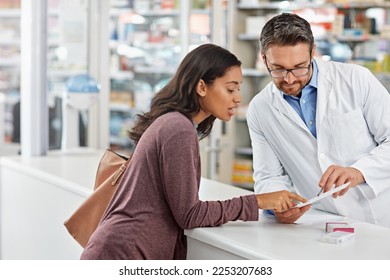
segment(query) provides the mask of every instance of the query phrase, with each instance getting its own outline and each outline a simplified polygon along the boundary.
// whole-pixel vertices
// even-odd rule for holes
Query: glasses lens
[[[275,78],[283,78],[287,76],[288,74],[288,72],[290,72],[296,77],[304,76],[308,74],[309,73],[310,65],[307,67],[299,67],[292,69],[286,70],[288,69],[279,69],[269,70],[271,76]]]
[[[278,69],[274,70],[271,70],[270,73],[272,77],[277,78],[281,78],[286,76],[287,74],[287,70],[283,69]]]
[[[308,74],[309,70],[309,68],[307,67],[303,67],[305,68],[296,68],[291,70],[291,72],[292,72],[294,76],[298,77],[300,76],[304,76]]]

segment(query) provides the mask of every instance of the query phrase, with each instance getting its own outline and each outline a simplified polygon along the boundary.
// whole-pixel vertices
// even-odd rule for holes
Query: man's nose
[[[290,70],[288,73],[287,71],[287,74],[284,78],[284,79],[287,83],[292,84],[296,79],[296,78],[292,73]]]

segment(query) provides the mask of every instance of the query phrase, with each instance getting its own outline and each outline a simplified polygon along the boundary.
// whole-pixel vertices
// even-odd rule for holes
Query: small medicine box
[[[327,233],[340,231],[345,232],[353,233],[355,232],[354,227],[350,226],[348,223],[344,222],[327,222],[326,225],[326,231]]]
[[[321,242],[330,243],[339,244],[352,239],[354,238],[355,233],[345,232],[339,231],[335,231],[337,232],[330,232],[322,235],[320,239]]]

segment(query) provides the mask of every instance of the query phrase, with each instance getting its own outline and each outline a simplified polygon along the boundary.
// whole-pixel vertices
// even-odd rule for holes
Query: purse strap
[[[132,155],[130,155],[126,162],[122,164],[118,170],[114,173],[113,178],[111,184],[112,186],[116,185],[116,184],[126,170],[127,168],[130,163]]]

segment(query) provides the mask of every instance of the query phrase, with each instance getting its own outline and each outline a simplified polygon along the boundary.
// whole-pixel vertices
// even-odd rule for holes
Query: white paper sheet
[[[338,187],[332,189],[318,196],[316,196],[313,198],[304,203],[300,203],[293,207],[294,208],[299,208],[313,203],[331,195],[336,192],[340,191],[346,188],[351,183],[349,182],[346,183]]]

